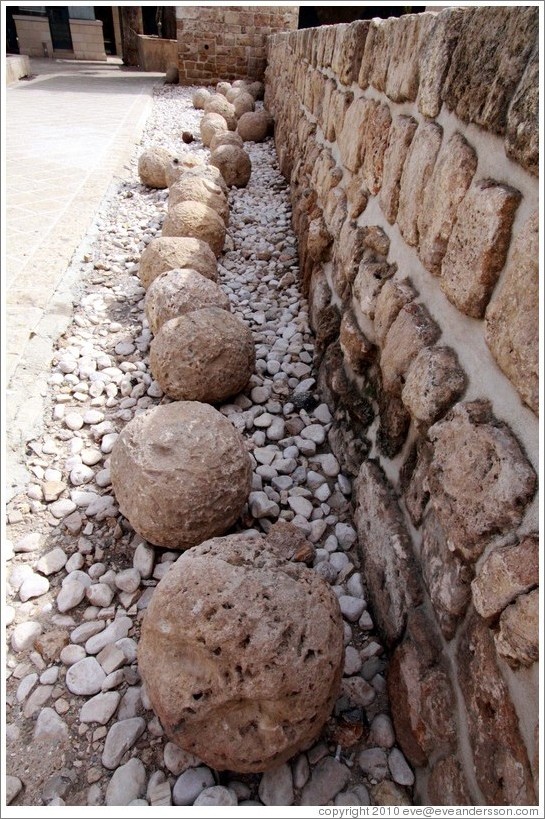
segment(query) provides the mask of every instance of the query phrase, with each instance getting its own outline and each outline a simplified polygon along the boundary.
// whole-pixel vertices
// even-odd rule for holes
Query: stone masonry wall
[[[259,7],[219,6],[215,4],[211,6],[176,6],[179,80],[180,84],[214,84],[223,80],[247,79],[262,80],[266,64],[266,39],[272,33],[296,29],[298,24],[298,8],[277,6]]]
[[[281,170],[291,183],[294,221],[299,239],[301,275],[318,348],[318,387],[336,414],[329,440],[338,458],[355,479],[355,517],[371,604],[391,652],[388,685],[398,740],[417,773],[417,795],[422,804],[535,804],[538,778],[538,516],[537,493],[538,445],[538,16],[537,7],[474,7],[277,34],[269,39],[265,105],[275,116],[275,137]]]

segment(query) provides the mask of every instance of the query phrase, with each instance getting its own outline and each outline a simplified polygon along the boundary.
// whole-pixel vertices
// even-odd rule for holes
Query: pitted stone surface
[[[242,148],[244,144],[243,140],[237,132],[231,131],[224,132],[218,132],[213,135],[209,146],[211,153],[217,148],[224,145],[231,145]]]
[[[226,185],[230,187],[234,186],[238,188],[246,186],[250,178],[252,168],[250,158],[246,151],[236,145],[228,144],[223,144],[214,149],[210,158],[210,163],[219,169],[225,181]]]
[[[409,368],[421,350],[434,344],[440,336],[440,329],[430,315],[425,306],[412,302],[402,307],[390,328],[386,337],[380,360],[384,389],[399,397]]]
[[[472,584],[473,601],[476,609],[483,618],[489,621],[496,619],[504,608],[515,600],[518,595],[531,590],[539,584],[539,544],[537,535],[529,535],[516,544],[495,549],[486,558],[480,567],[476,577]]]
[[[539,590],[535,589],[527,594],[522,594],[502,612],[499,623],[499,632],[495,636],[495,642],[498,653],[514,668],[521,666],[530,666],[539,659],[539,621],[540,616],[539,597]]]
[[[145,301],[145,309],[151,331],[156,334],[166,321],[189,312],[210,306],[214,306],[230,311],[230,300],[218,284],[206,278],[194,270],[185,268],[167,271],[163,272],[152,282],[147,291]]]
[[[211,96],[211,92],[206,88],[202,87],[197,89],[194,93],[192,98],[192,102],[193,106],[197,109],[204,109],[205,104],[209,100]]]
[[[199,239],[209,244],[216,257],[220,256],[223,248],[226,232],[224,220],[214,209],[201,202],[189,200],[185,200],[171,207],[163,224],[162,231],[162,236],[189,237]]]
[[[323,580],[300,564],[288,562],[267,547],[266,539],[258,536],[233,535],[208,541],[183,555],[157,587],[146,614],[139,653],[139,667],[154,707],[171,739],[218,770],[262,771],[284,761],[313,742],[330,711],[338,690],[342,668],[343,646],[341,619],[337,601]],[[183,631],[177,628],[181,619],[184,623]]]
[[[153,280],[163,272],[177,268],[191,268],[207,278],[215,282],[218,278],[216,257],[207,242],[192,237],[159,237],[152,240],[143,251],[140,261],[139,270],[139,276],[144,288],[149,287]]]
[[[173,157],[167,164],[165,170],[165,176],[168,189],[173,185],[189,170],[197,169],[201,170],[206,167],[201,158],[191,153],[187,152],[183,154]]]
[[[450,348],[433,346],[435,347],[424,347],[418,354],[408,369],[401,395],[403,402],[417,422],[428,425],[436,421],[464,392],[467,382],[467,378],[459,363],[455,352]]]
[[[146,150],[142,153],[138,161],[138,172],[142,183],[151,188],[157,188],[162,189],[167,187],[166,172],[166,167],[173,157],[170,151],[161,147],[154,147]]]
[[[417,127],[417,122],[411,117],[402,115],[393,118],[390,129],[388,144],[384,154],[382,184],[378,197],[381,208],[388,221],[393,224],[396,218],[398,209],[401,177],[407,154]]]
[[[176,182],[169,187],[169,208],[183,201],[199,201],[216,211],[226,224],[228,223],[229,213],[229,208],[226,196],[221,188],[216,184],[208,179],[204,176],[188,175],[184,175]]]
[[[111,458],[112,484],[121,509],[138,533],[151,542],[173,549],[186,549],[227,530],[239,516],[250,489],[251,465],[241,437],[228,420],[210,406],[193,402],[179,402],[154,408],[136,417],[124,428],[115,445]]]
[[[243,141],[262,142],[266,139],[269,128],[269,118],[266,112],[262,111],[244,112],[240,117],[236,128],[237,132],[241,137]]]
[[[237,114],[236,116],[234,105],[229,102],[223,94],[217,93],[211,95],[204,105],[204,109],[205,115],[213,113],[221,115],[225,120],[229,130],[235,130],[237,126]]]
[[[398,226],[405,241],[412,246],[418,246],[419,241],[418,222],[423,206],[425,189],[433,170],[442,139],[442,128],[434,123],[429,122],[419,125],[410,145],[401,177],[397,221]]]
[[[226,132],[229,130],[227,122],[221,114],[217,113],[207,113],[202,119],[200,123],[200,131],[203,144],[208,147],[213,136],[218,133]]]

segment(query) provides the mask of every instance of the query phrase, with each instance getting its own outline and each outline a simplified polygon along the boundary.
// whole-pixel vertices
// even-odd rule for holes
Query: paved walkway
[[[40,422],[53,343],[71,321],[73,274],[69,271],[70,261],[86,236],[101,202],[113,181],[128,177],[126,163],[141,134],[150,109],[152,87],[165,76],[126,68],[114,58],[105,63],[31,59],[32,78],[8,85],[5,96],[5,196],[5,225],[3,239],[2,291],[4,336],[2,341],[3,381],[6,400],[5,422],[9,479],[12,495],[23,476],[16,452],[30,439]]]

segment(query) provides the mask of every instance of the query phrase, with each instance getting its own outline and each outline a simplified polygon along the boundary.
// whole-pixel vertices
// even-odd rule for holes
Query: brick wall
[[[538,217],[538,10],[534,7],[480,7],[323,27],[273,36],[269,40],[265,103],[275,118],[275,136],[280,165],[291,184],[294,223],[299,239],[301,278],[316,339],[319,388],[335,413],[329,441],[344,468],[354,476],[354,512],[370,600],[391,654],[388,685],[398,741],[417,772],[417,795],[422,804],[535,804],[537,791],[538,647]]]
[[[271,33],[296,29],[298,21],[298,7],[244,7],[215,5],[211,6],[176,6],[179,80],[181,84],[215,84],[219,81],[250,78],[262,80],[266,62],[266,39]]]

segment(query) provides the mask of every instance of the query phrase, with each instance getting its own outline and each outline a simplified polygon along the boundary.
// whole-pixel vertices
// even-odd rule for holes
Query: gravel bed
[[[135,414],[167,400],[148,370],[150,333],[143,310],[144,292],[137,275],[140,252],[161,231],[169,191],[147,189],[137,181],[136,161],[143,148],[158,144],[178,153],[182,148],[209,157],[198,137],[201,113],[191,106],[192,88],[158,86],[143,137],[131,160],[132,179],[119,184],[103,204],[89,237],[91,250],[77,262],[81,276],[72,324],[58,342],[51,369],[43,434],[29,443],[25,458],[30,479],[24,491],[8,503],[6,556],[7,694],[6,743],[7,801],[13,805],[326,805],[410,804],[414,775],[396,744],[387,702],[384,651],[368,609],[350,513],[351,483],[328,448],[327,435],[333,418],[315,393],[314,345],[308,322],[308,307],[298,288],[297,242],[291,228],[290,192],[278,169],[273,141],[246,144],[254,168],[248,187],[229,191],[230,219],[224,253],[219,261],[220,282],[235,314],[250,326],[256,343],[256,371],[245,391],[219,409],[245,437],[255,467],[249,502],[235,529],[267,532],[278,517],[298,525],[316,548],[314,566],[338,596],[344,619],[346,658],[341,695],[317,745],[275,770],[258,776],[213,771],[166,740],[139,678],[136,658],[140,625],[154,587],[179,555],[144,543],[119,512],[109,479],[109,456],[117,435]],[[181,131],[194,132],[196,141],[183,147]]]

